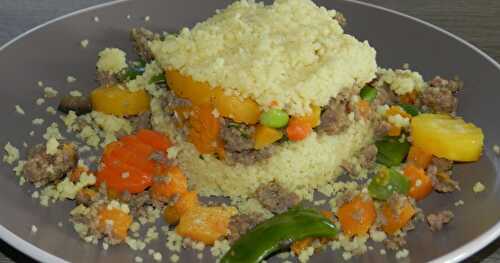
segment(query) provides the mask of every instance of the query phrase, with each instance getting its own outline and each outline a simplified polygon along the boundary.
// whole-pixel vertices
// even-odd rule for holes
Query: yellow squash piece
[[[411,134],[414,145],[429,153],[441,158],[456,161],[475,161],[479,159],[482,151],[484,136],[482,130],[471,123],[467,123],[462,119],[452,117],[448,115],[438,114],[422,114],[412,118],[411,125]]]
[[[91,101],[93,110],[122,117],[123,116],[129,116],[141,114],[149,110],[150,98],[147,92],[143,90],[132,92],[123,87],[115,85],[114,86],[102,87],[93,90],[91,94]]]
[[[255,149],[261,149],[277,141],[283,137],[283,133],[280,131],[276,129],[267,127],[263,125],[259,125],[256,129],[255,134]]]
[[[221,116],[230,118],[237,122],[242,122],[248,124],[254,124],[258,122],[260,114],[260,110],[258,104],[251,99],[240,99],[239,97],[226,95],[221,88],[211,88],[208,83],[195,81],[191,77],[182,75],[178,70],[166,70],[166,77],[169,88],[178,96],[190,100],[195,105],[210,104],[218,111]]]

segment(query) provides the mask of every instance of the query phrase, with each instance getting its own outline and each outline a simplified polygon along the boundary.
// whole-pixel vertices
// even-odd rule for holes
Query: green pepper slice
[[[410,149],[410,145],[407,141],[401,142],[398,139],[386,138],[376,142],[375,144],[378,150],[376,160],[379,163],[389,167],[396,166],[400,164],[404,160]]]
[[[164,74],[162,73],[159,74],[154,76],[149,80],[149,84],[157,84],[166,83],[166,79]]]
[[[366,100],[370,102],[374,100],[376,97],[378,92],[377,91],[375,88],[369,85],[367,85],[363,87],[360,92],[360,97],[364,100]]]
[[[416,106],[409,104],[400,103],[399,106],[404,109],[407,113],[413,116],[416,116],[420,114],[420,112],[418,108]]]
[[[386,200],[390,198],[392,194],[396,192],[405,195],[409,192],[411,184],[409,179],[405,176],[393,169],[390,169],[386,167],[382,167],[379,171],[377,175],[372,179],[368,186],[368,191],[371,197],[381,200]]]
[[[300,240],[309,237],[335,237],[337,233],[335,225],[328,219],[313,209],[295,208],[274,217],[258,225],[234,243],[230,250],[226,253],[220,261],[220,263],[255,263],[260,262],[272,253],[279,249],[281,244],[285,242]]]

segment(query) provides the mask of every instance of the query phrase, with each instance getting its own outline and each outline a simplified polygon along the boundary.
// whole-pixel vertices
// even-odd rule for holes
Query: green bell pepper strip
[[[386,200],[390,198],[395,192],[405,195],[409,192],[411,185],[410,181],[407,177],[392,169],[386,167],[382,167],[379,172],[370,182],[368,186],[368,192],[370,196],[376,199],[381,200]]]
[[[420,112],[418,108],[416,106],[409,104],[400,103],[399,106],[404,109],[407,113],[413,116],[416,116],[420,114]]]
[[[360,97],[364,100],[368,101],[369,102],[373,101],[376,97],[378,92],[377,91],[375,88],[369,85],[367,85],[363,87],[360,92]]]
[[[379,163],[389,167],[396,166],[400,164],[404,160],[408,153],[410,148],[410,143],[406,142],[408,141],[401,142],[397,139],[386,138],[376,142],[375,144],[378,150],[376,160]]]
[[[309,237],[327,237],[332,238],[337,235],[337,230],[334,224],[328,219],[313,209],[295,208],[274,217],[258,225],[234,243],[230,250],[221,258],[220,263],[255,263],[260,262],[281,247],[279,246],[285,242],[300,240]]]

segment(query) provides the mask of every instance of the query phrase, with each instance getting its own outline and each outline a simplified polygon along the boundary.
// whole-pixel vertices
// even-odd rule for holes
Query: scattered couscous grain
[[[42,125],[44,123],[44,119],[40,118],[36,118],[32,120],[32,124],[35,125]]]
[[[67,76],[66,78],[66,82],[69,83],[74,83],[76,80],[76,78],[72,76]]]
[[[454,205],[456,207],[458,207],[464,205],[464,201],[463,200],[459,200],[455,202]]]
[[[53,98],[57,96],[58,92],[57,90],[56,90],[52,87],[47,86],[47,87],[44,88],[44,97],[47,98]]]
[[[396,259],[402,259],[408,257],[409,253],[409,250],[407,249],[403,249],[398,251],[397,251],[395,255]]]
[[[479,193],[484,191],[485,190],[485,186],[480,182],[479,181],[475,183],[473,187],[474,194],[475,193]]]
[[[82,48],[86,48],[88,46],[89,42],[89,40],[87,39],[85,39],[81,41],[80,44]]]
[[[44,85],[45,84],[41,81],[38,81],[37,84],[39,87],[43,87]]]
[[[170,257],[170,261],[173,263],[175,263],[179,261],[180,259],[180,257],[176,254],[172,254]]]
[[[77,90],[70,91],[70,96],[75,97],[81,97],[82,95],[82,93],[81,92]]]
[[[52,106],[49,106],[45,109],[47,110],[45,111],[51,115],[55,115],[57,113],[56,109]]]
[[[10,165],[14,163],[15,161],[19,160],[20,154],[18,148],[14,147],[10,142],[6,142],[8,143],[4,146],[4,149],[6,153],[3,157],[3,161]]]
[[[36,103],[36,105],[41,106],[44,102],[45,104],[45,99],[43,98],[37,98]]]
[[[146,16],[144,19],[144,21],[149,22],[150,20],[150,16]]]
[[[94,22],[99,22],[100,20],[98,16],[96,16],[93,18]]]
[[[23,109],[20,105],[15,105],[15,109],[17,113],[21,115],[25,115],[25,111]]]
[[[155,252],[153,255],[153,259],[158,262],[160,262],[162,259],[162,254],[158,252]]]
[[[136,256],[134,259],[135,262],[138,263],[142,263],[143,262],[143,258],[139,256]]]
[[[32,225],[31,227],[31,231],[33,234],[37,233],[38,229],[35,225]]]
[[[117,48],[106,48],[98,54],[99,58],[96,65],[97,66],[97,70],[101,72],[116,73],[120,72],[123,69],[127,67],[126,58],[126,53],[121,50]]]
[[[493,150],[496,155],[500,155],[500,146],[496,144],[494,145],[493,146]]]

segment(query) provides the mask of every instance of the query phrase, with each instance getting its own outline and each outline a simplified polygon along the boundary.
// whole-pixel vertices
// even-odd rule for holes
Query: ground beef
[[[259,223],[263,221],[264,219],[261,215],[257,214],[239,214],[237,215],[232,217],[229,224],[230,235],[229,238],[230,242],[233,242],[237,240],[248,231],[252,229]]]
[[[345,27],[347,24],[347,20],[343,14],[337,11],[336,12],[334,19],[337,20],[337,21],[341,27]]]
[[[300,197],[294,193],[290,192],[274,181],[267,184],[262,186],[261,186],[256,190],[255,195],[257,199],[263,206],[265,208],[274,213],[281,213],[285,212],[290,208],[296,205],[300,202]]]
[[[272,155],[274,151],[273,147],[269,147],[262,149],[258,150],[252,149],[254,150],[247,150],[240,152],[236,152],[226,151],[225,154],[225,160],[226,160],[228,164],[232,165],[237,163],[245,165],[251,165],[263,160],[269,159]]]
[[[169,113],[170,114],[174,114],[174,110],[177,108],[182,107],[186,107],[191,106],[191,102],[189,100],[180,98],[175,95],[172,91],[167,89],[162,101],[162,106],[165,112]]]
[[[153,40],[157,40],[161,39],[161,36],[150,31],[144,28],[133,28],[130,33],[130,37],[132,41],[134,47],[136,51],[143,60],[148,61],[148,62],[153,60],[154,56],[148,45],[148,42]]]
[[[64,113],[68,113],[72,111],[76,113],[76,115],[80,115],[90,113],[92,110],[92,106],[90,100],[90,98],[86,96],[71,96],[69,95],[62,98],[58,106],[59,111]]]
[[[90,205],[98,200],[99,196],[99,195],[96,191],[89,188],[85,188],[79,191],[78,191],[75,197],[75,200],[77,204],[82,204],[86,206],[90,206]]]
[[[429,87],[425,89],[419,97],[417,102],[424,110],[428,110],[433,112],[448,113],[455,113],[458,103],[458,99],[456,98],[456,94],[463,86],[463,82],[456,80],[448,80],[437,77],[429,82]]]
[[[145,207],[147,205],[152,204],[152,200],[148,191],[145,191],[138,194],[128,194],[131,195],[127,198],[124,199],[128,199],[128,205],[130,209],[131,213],[134,217],[137,216],[144,215],[146,214]]]
[[[431,231],[438,231],[442,229],[444,225],[450,223],[454,216],[452,212],[448,210],[444,210],[434,214],[431,214],[427,215],[426,219]]]
[[[363,149],[360,154],[359,158],[360,164],[362,168],[370,168],[374,166],[378,151],[376,145],[372,144],[363,148]]]
[[[459,183],[451,178],[451,170],[453,162],[442,158],[433,157],[431,163],[427,169],[427,174],[431,179],[434,189],[438,192],[452,192],[460,189]]]
[[[224,147],[226,151],[236,152],[240,152],[254,149],[254,144],[253,136],[255,132],[255,126],[251,125],[246,125],[241,123],[237,123],[225,118],[221,118],[221,130],[219,135],[224,143]]]
[[[46,154],[46,146],[42,144],[37,145],[29,151],[27,160],[24,166],[23,175],[27,181],[44,185],[64,177],[66,173],[72,170],[76,167],[78,160],[78,154],[74,145],[68,143],[59,145],[58,151],[53,155]]]
[[[398,250],[405,246],[406,246],[407,242],[405,238],[402,236],[390,236],[390,237],[384,240],[384,243],[385,247],[391,250]]]
[[[391,105],[395,104],[398,100],[398,98],[394,92],[390,89],[389,85],[385,84],[376,87],[377,91],[377,95],[373,101],[372,106],[376,108],[378,106],[384,105],[386,104]]]
[[[99,86],[111,86],[119,83],[120,82],[117,75],[107,72],[105,72],[97,71],[96,76],[96,80]]]
[[[144,113],[143,113],[133,117],[130,117],[129,120],[136,131],[142,129],[151,129],[151,124],[150,117],[151,119],[151,114],[150,112],[146,112]]]
[[[344,131],[350,125],[351,121],[348,116],[348,101],[341,98],[331,99],[324,112],[321,115],[320,124],[317,129],[318,131],[328,133],[326,134],[333,135],[338,134]]]
[[[376,139],[380,139],[387,135],[388,132],[391,126],[392,125],[388,122],[382,119],[377,119],[375,120],[374,121],[374,135]]]

